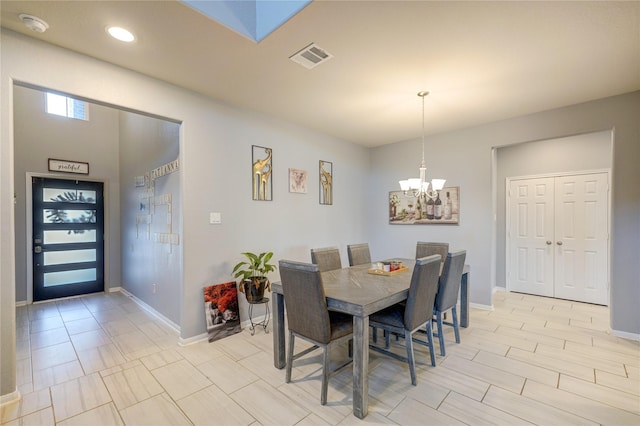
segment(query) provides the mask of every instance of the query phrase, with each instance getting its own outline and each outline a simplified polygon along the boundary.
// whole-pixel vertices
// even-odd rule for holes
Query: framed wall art
[[[431,200],[427,197],[423,197],[419,199],[411,195],[405,195],[403,191],[393,191],[389,192],[389,224],[409,225],[428,224],[448,224],[455,225],[459,224],[460,212],[460,192],[459,187],[444,187],[439,193],[435,200]]]
[[[229,282],[220,284],[207,286],[203,288],[204,296],[206,325],[208,334],[208,341],[211,342],[233,334],[239,333],[241,330],[236,282]]]
[[[327,161],[319,160],[319,203],[326,205],[333,205],[332,199],[333,177],[332,163]]]
[[[272,149],[270,148],[252,145],[252,178],[253,200],[268,201],[272,201],[272,181],[271,177],[272,171]]]
[[[303,170],[290,168],[289,171],[289,192],[294,193],[307,193],[307,171]]]
[[[89,175],[89,163],[56,159],[48,158],[48,171],[58,172],[78,174]]]

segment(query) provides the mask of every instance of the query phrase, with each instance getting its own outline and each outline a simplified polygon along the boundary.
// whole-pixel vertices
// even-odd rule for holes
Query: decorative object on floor
[[[263,252],[258,255],[250,252],[241,253],[249,260],[237,263],[232,272],[235,278],[242,278],[239,284],[240,291],[244,293],[248,302],[258,302],[263,299],[265,289],[270,290],[270,282],[267,277],[267,273],[275,271],[275,265],[268,263],[273,256],[273,252]]]
[[[272,149],[260,146],[252,145],[252,174],[253,196],[253,200],[270,201],[272,200],[272,181],[271,177],[272,169]]]
[[[289,171],[289,192],[294,193],[307,193],[307,171],[303,170],[290,168]]]
[[[445,179],[432,179],[430,183],[426,181],[425,148],[425,115],[424,98],[430,93],[427,91],[420,91],[417,95],[422,98],[422,161],[419,169],[420,177],[418,178],[411,178],[399,181],[401,189],[406,196],[412,196],[416,198],[427,198],[435,200],[439,192],[443,188],[446,181]],[[431,190],[429,190],[429,186],[431,186]]]
[[[205,316],[208,335],[208,341],[210,342],[241,332],[236,283],[232,282],[225,283],[204,287]]]
[[[389,224],[396,224],[408,225],[417,224],[459,224],[460,212],[460,191],[459,187],[444,187],[437,195],[435,200],[426,197],[418,198],[412,196],[406,197],[402,196],[403,191],[391,191],[389,194]]]
[[[319,179],[320,185],[319,200],[320,204],[328,205],[332,205],[332,163],[327,161],[319,160]]]

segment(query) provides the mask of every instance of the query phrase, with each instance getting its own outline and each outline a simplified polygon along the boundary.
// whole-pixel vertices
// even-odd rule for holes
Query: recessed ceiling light
[[[131,42],[135,40],[135,36],[129,31],[125,29],[120,27],[113,26],[107,28],[107,32],[113,37],[118,40],[125,42]]]

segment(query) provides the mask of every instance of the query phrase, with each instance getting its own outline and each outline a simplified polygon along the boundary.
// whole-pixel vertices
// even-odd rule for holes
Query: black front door
[[[34,178],[32,179],[33,215],[33,301],[39,301],[56,298],[99,292],[104,290],[104,224],[103,183],[73,180],[42,178]]]

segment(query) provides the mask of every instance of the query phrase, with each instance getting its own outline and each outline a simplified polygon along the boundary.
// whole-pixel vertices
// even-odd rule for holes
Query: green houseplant
[[[269,262],[273,256],[273,252],[265,252],[258,254],[247,252],[242,253],[247,259],[236,264],[232,272],[235,278],[241,278],[241,282],[239,283],[240,291],[244,293],[249,302],[257,302],[263,299],[265,288],[270,291],[270,283],[267,277],[267,273],[275,271],[276,267]]]

